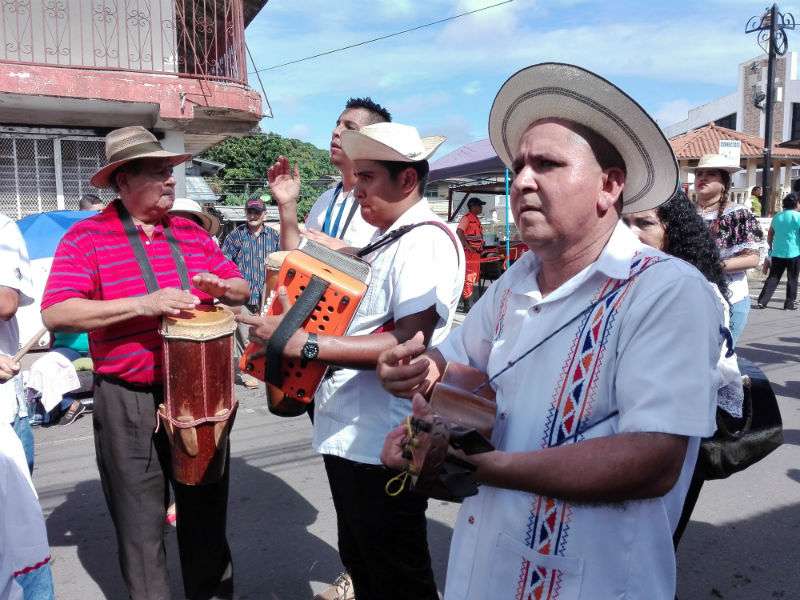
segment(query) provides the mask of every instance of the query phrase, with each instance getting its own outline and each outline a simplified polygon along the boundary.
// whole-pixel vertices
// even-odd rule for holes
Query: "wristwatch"
[[[301,350],[301,356],[303,367],[308,361],[315,360],[318,356],[319,352],[318,337],[315,333],[309,333],[307,340]]]

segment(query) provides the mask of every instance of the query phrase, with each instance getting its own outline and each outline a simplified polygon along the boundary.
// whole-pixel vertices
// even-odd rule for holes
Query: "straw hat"
[[[220,227],[220,223],[218,218],[202,210],[201,206],[196,201],[186,198],[176,198],[171,209],[168,211],[173,215],[199,219],[202,223],[202,227],[212,236],[216,235]]]
[[[192,158],[191,154],[178,154],[165,151],[154,135],[141,126],[130,126],[110,131],[105,138],[105,151],[107,164],[94,174],[90,180],[91,185],[97,188],[111,188],[110,177],[117,168],[130,161],[143,158],[168,158],[173,166],[183,163]]]
[[[428,160],[447,138],[443,136],[434,136],[422,138],[415,127],[397,123],[383,122],[365,126],[358,131],[346,130],[341,133],[341,147],[350,160],[370,160],[400,162],[415,162]]]
[[[510,167],[522,136],[532,123],[545,118],[557,118],[571,121],[587,127],[602,136],[618,151],[625,163],[627,173],[623,195],[623,214],[653,209],[668,200],[676,190],[679,182],[677,161],[670,145],[658,126],[637,102],[612,83],[591,72],[576,66],[559,63],[542,63],[525,68],[511,76],[500,89],[494,101],[489,118],[489,136],[495,151],[506,166]]]
[[[741,171],[742,169],[739,165],[732,162],[729,158],[719,154],[705,154],[700,159],[697,165],[686,169],[691,170],[703,169],[724,171],[731,174]]]

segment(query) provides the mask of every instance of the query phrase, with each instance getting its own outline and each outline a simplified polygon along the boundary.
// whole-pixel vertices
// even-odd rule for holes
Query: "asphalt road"
[[[724,598],[729,600],[800,599],[800,349],[800,315],[775,308],[751,313],[749,324],[740,343],[740,353],[762,367],[769,376],[780,399],[785,429],[785,445],[754,467],[727,480],[706,483],[679,552],[679,595],[682,600]],[[229,510],[229,535],[234,556],[237,596],[243,600],[309,599],[342,571],[336,550],[335,517],[322,463],[310,448],[311,427],[307,418],[281,419],[267,413],[263,389],[251,391],[236,387],[241,406],[232,436],[231,487]],[[56,426],[36,430],[36,468],[34,476],[46,520],[52,552],[57,597],[61,600],[125,599],[126,595],[117,564],[114,534],[95,467],[90,415],[69,426]],[[457,506],[433,500],[429,510],[429,536],[438,583],[443,588],[448,547]],[[174,598],[182,597],[174,530],[167,528],[169,564]],[[781,288],[773,301],[773,306],[781,307],[783,295]]]

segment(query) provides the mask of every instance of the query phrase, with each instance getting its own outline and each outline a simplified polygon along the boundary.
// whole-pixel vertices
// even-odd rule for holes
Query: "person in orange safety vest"
[[[464,248],[466,268],[464,285],[462,296],[467,306],[473,293],[474,286],[478,281],[480,274],[480,259],[484,244],[483,229],[479,217],[486,203],[475,197],[469,199],[467,205],[468,211],[460,220],[456,232]]]

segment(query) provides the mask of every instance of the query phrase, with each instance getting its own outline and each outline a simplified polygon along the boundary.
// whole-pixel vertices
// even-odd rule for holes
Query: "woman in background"
[[[763,232],[757,219],[745,206],[730,203],[728,197],[732,174],[740,170],[739,165],[733,165],[723,156],[716,154],[707,154],[701,158],[696,168],[694,185],[698,210],[706,223],[718,248],[728,286],[731,309],[730,316],[730,330],[735,344],[745,327],[750,307],[749,291],[746,270],[759,266],[767,250],[763,240]]]

